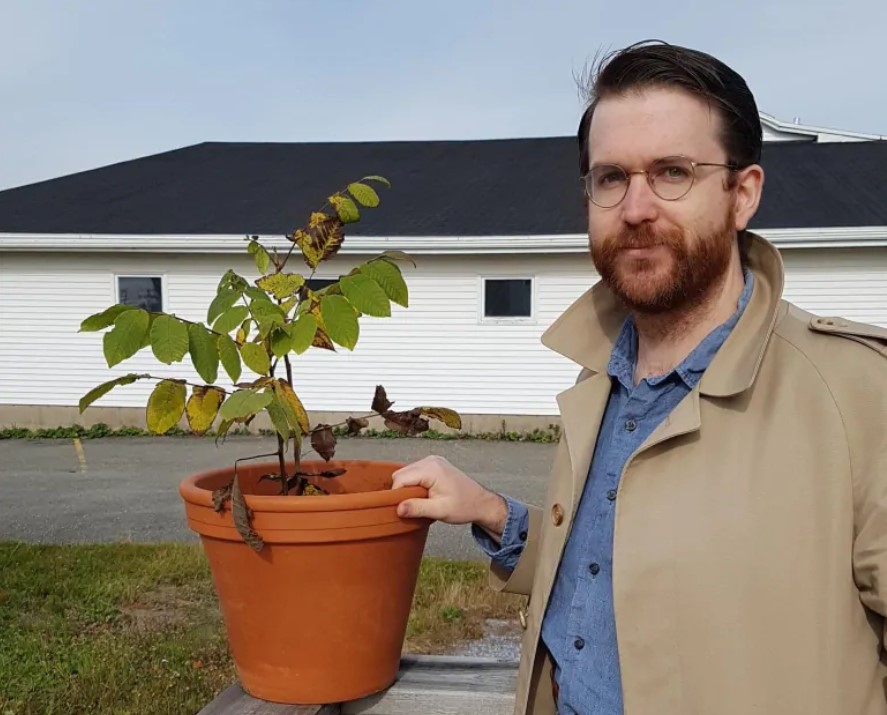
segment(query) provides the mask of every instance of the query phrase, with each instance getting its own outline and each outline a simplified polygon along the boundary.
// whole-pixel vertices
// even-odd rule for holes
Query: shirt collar
[[[645,380],[649,385],[654,386],[677,376],[691,389],[697,384],[714,357],[740,318],[748,303],[752,294],[754,282],[754,274],[746,268],[744,272],[745,280],[744,288],[737,303],[737,308],[728,320],[715,328],[690,352],[684,360],[669,373],[650,377]],[[607,368],[608,375],[617,378],[623,386],[630,391],[634,386],[634,374],[637,362],[638,335],[633,321],[629,315],[625,320],[613,348]]]

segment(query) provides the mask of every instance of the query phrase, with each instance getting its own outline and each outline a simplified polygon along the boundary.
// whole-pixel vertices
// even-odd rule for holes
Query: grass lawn
[[[0,715],[193,715],[236,679],[206,561],[198,545],[88,545],[42,546],[0,541]],[[416,653],[441,653],[460,641],[482,636],[484,618],[515,618],[520,598],[488,590],[484,565],[428,559],[423,563],[404,650]]]

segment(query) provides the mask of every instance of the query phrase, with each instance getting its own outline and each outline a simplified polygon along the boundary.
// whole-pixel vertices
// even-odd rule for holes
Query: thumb
[[[401,502],[397,507],[397,516],[404,518],[435,518],[430,515],[431,510],[428,498],[413,498]]]

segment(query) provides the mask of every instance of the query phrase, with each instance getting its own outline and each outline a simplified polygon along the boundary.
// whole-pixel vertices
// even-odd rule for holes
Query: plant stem
[[[277,434],[278,447],[277,454],[279,464],[281,480],[281,494],[286,494],[287,477],[284,453],[284,441],[280,434]]]
[[[202,388],[211,387],[225,393],[227,395],[233,394],[223,388],[214,385],[209,386],[205,384],[193,383],[178,379],[179,378],[160,377],[147,374],[139,376],[142,378],[160,381],[167,380],[172,380],[189,386]]]

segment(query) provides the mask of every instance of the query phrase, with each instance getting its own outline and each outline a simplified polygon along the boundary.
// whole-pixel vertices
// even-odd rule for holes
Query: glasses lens
[[[675,200],[680,198],[688,192],[694,182],[694,171],[692,163],[684,157],[669,157],[656,161],[650,168],[649,173],[653,189],[660,198],[667,200]]]
[[[621,167],[614,165],[599,165],[594,167],[587,178],[587,187],[590,198],[595,204],[606,208],[614,206],[620,202],[626,193],[628,182],[627,174]]]

